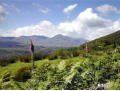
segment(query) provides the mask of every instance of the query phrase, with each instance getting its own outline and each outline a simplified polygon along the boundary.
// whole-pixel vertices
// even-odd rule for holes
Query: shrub
[[[29,55],[23,55],[25,56],[20,56],[19,58],[21,62],[30,62],[31,60],[31,56]]]
[[[35,61],[40,60],[44,59],[43,58],[43,55],[41,54],[34,54],[34,59]]]
[[[8,59],[9,61],[9,63],[14,63],[18,60],[17,57],[12,57]]]
[[[11,81],[10,80],[11,73],[9,72],[7,72],[7,74],[6,72],[2,78],[3,82]]]
[[[120,78],[116,79],[116,80],[114,84],[112,84],[112,86],[110,88],[110,89],[115,90],[120,90]],[[120,77],[120,74],[118,74],[119,75]]]
[[[50,61],[51,60],[57,59],[57,55],[54,53],[50,54],[49,53],[47,57]]]
[[[14,80],[19,81],[25,81],[31,78],[30,72],[31,68],[32,67],[24,67],[22,68],[21,68],[17,71],[15,75]]]
[[[1,61],[0,60],[0,65],[3,66],[9,65],[8,64],[8,60],[6,59]]]
[[[71,79],[71,82],[67,83],[65,89],[68,90],[77,90],[88,89],[88,87],[86,86],[88,86],[87,82],[83,80],[83,79],[80,75],[79,73],[75,73]]]
[[[79,50],[75,50],[77,51],[73,51],[73,57],[76,57],[80,55],[80,54]]]

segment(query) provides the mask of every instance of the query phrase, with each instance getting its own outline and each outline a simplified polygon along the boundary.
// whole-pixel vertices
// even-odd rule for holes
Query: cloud
[[[16,37],[20,36],[24,36],[37,35],[43,35],[51,37],[59,33],[56,31],[56,26],[55,26],[49,21],[43,20],[45,21],[42,21],[38,24],[29,26],[21,27],[23,28],[18,28],[14,31],[7,34],[4,34],[4,36],[16,36]]]
[[[18,28],[12,32],[5,35],[3,36],[21,36],[25,35],[23,36],[38,35],[42,35],[50,37],[57,35],[57,34],[61,34],[73,37],[74,38],[82,38],[86,39],[91,40],[98,38],[111,33],[117,31],[119,28],[120,30],[120,19],[117,20],[113,22],[113,21],[106,19],[105,19],[101,17],[96,13],[94,13],[92,8],[87,8],[87,9],[80,13],[79,14],[75,19],[69,22],[62,22],[57,25],[55,25],[51,22],[46,20],[44,21],[42,21],[38,24],[30,26],[26,26],[24,27]]]
[[[44,14],[48,14],[46,13],[50,12],[50,9],[48,8],[44,9],[40,9],[40,12]]]
[[[4,8],[0,5],[0,23],[2,23],[5,19],[6,18],[8,13],[6,12]]]
[[[76,7],[77,7],[77,4],[72,4],[74,5],[70,5],[65,8],[64,8],[63,12],[68,14],[70,12]]]
[[[111,5],[105,4],[103,5],[102,5],[96,8],[97,11],[103,15],[107,15],[111,13],[112,12],[116,12],[114,13],[120,14],[120,10],[119,10],[115,7]]]
[[[3,6],[11,10],[15,10],[18,14],[19,13],[22,11],[13,4],[2,3]]]
[[[48,8],[44,8],[44,9],[40,7],[42,6],[38,3],[32,3],[32,5],[38,8],[38,11],[42,12],[40,13],[46,14],[50,12],[50,9]]]
[[[74,5],[70,5],[65,8],[64,8],[63,12],[66,14],[68,19],[70,18],[70,12],[72,11],[76,8],[78,4],[72,4]]]
[[[40,4],[38,3],[32,3],[33,6],[40,7]]]
[[[113,25],[112,21],[104,19],[100,17],[95,13],[94,14],[92,8],[89,8],[79,14],[76,18],[76,19],[71,22],[67,22],[61,23],[59,24],[58,29],[62,30],[67,35],[78,38],[83,38],[91,40],[102,36],[106,34],[111,33],[111,31],[110,26],[114,26]]]

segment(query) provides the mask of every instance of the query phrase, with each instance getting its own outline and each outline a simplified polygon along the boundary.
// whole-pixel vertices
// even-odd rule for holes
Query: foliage
[[[29,67],[22,67],[17,70],[19,71],[16,71],[15,75],[13,79],[14,79],[16,83],[14,85],[18,86],[17,87],[17,89],[24,89],[43,90],[53,89],[56,90],[64,89],[71,90],[88,89],[92,87],[94,87],[99,83],[106,83],[108,79],[109,80],[113,81],[111,80],[118,81],[115,79],[119,78],[116,76],[117,72],[117,67],[119,67],[119,56],[117,53],[119,52],[115,51],[117,52],[112,52],[108,54],[104,52],[102,56],[88,54],[87,53],[85,57],[76,57],[67,59],[57,60],[51,61],[51,60],[35,61],[38,63],[35,63],[37,67],[36,68],[32,73],[33,73],[30,79],[25,79],[25,76],[30,76],[30,69],[32,69],[28,66]],[[24,88],[17,82],[22,81],[22,82],[26,81],[24,87]],[[7,76],[3,77],[5,78],[11,76],[6,74]],[[112,58],[110,59],[109,60],[109,55]],[[116,58],[116,62],[115,60]]]
[[[24,55],[16,57],[11,57],[7,59],[4,59],[0,61],[0,66],[8,66],[6,65],[14,63],[18,61],[25,62],[31,62],[31,55],[30,54],[28,55]],[[35,61],[40,60],[41,60],[46,56],[39,53],[35,53],[34,55],[34,59]]]
[[[13,79],[17,81],[27,81],[25,80],[30,79],[31,75],[30,76],[31,67],[22,67],[24,68],[20,68],[16,73],[14,78]]]
[[[117,73],[117,78],[114,84],[113,83],[110,89],[116,90],[120,90],[120,72],[118,75]]]

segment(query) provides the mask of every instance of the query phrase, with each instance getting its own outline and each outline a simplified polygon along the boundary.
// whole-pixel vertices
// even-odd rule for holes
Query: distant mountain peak
[[[15,42],[16,42],[21,45],[29,45],[31,38],[33,40],[34,44],[34,45],[38,46],[51,47],[67,47],[78,46],[85,42],[86,42],[86,40],[80,39],[77,40],[68,36],[62,35],[63,34],[59,34],[51,38],[44,36],[39,35],[41,36],[37,35],[29,36],[24,36],[9,38],[8,37],[2,38],[1,36],[0,41],[0,43],[3,43],[1,41],[6,41],[6,46],[9,44],[7,43],[8,41]]]
[[[60,34],[59,34],[57,35],[56,35],[53,37],[51,38],[71,38],[71,37]]]
[[[65,35],[59,34],[57,35],[53,36],[55,37],[63,37]]]

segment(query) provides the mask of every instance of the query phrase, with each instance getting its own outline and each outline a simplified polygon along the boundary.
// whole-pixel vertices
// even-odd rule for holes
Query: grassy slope
[[[33,65],[31,63],[19,62],[18,60],[18,62],[11,64],[7,65],[9,66],[1,67],[0,65],[0,78],[2,78],[2,75],[6,73],[7,72],[11,72],[12,75],[16,75],[15,74],[18,70],[19,69],[23,67],[29,67]],[[38,68],[39,67],[44,63],[48,62],[48,61],[54,66],[58,66],[58,65],[61,60],[62,59],[51,60],[53,61],[46,59],[44,60],[40,60],[35,62],[35,64]],[[79,58],[77,57],[75,58],[70,59],[72,58],[69,59],[65,59],[64,61],[73,60],[74,62],[79,60]]]
[[[11,76],[15,76],[16,72],[21,68],[26,67],[30,67],[33,65],[31,63],[27,63],[21,62],[18,61],[18,62],[11,64],[7,65],[9,66],[1,67],[0,65],[0,78],[1,80],[3,76],[8,72],[12,73],[11,74]],[[37,67],[37,68],[41,68],[44,64],[49,62],[52,66],[53,67],[59,68],[58,67],[61,61],[65,61],[63,62],[68,63],[71,61],[73,61],[71,62],[75,64],[77,62],[81,62],[79,61],[83,58],[77,57],[74,58],[64,59],[65,60],[60,59],[52,60],[52,61],[47,59],[43,60],[36,61],[35,64]],[[18,82],[20,85],[24,87],[26,83],[24,82]],[[12,88],[13,89],[20,89],[16,87],[14,88]],[[10,88],[7,89],[11,89],[11,88]]]
[[[96,39],[92,41],[88,42],[89,49],[92,50],[99,50],[100,49],[101,51],[100,47],[104,47],[102,50],[102,51],[112,49],[112,48],[114,45],[115,43],[117,47],[119,44],[120,46],[120,30],[118,31],[103,37]],[[84,44],[79,47],[83,47],[86,45]]]
[[[63,66],[70,65],[71,72],[73,69],[73,73],[77,67],[80,67],[80,65],[84,65],[85,67],[83,73],[80,74],[83,75],[84,75],[89,66],[88,64],[90,63],[88,63],[90,60],[88,58],[76,57],[73,58],[66,59],[62,60],[64,59],[49,60],[48,59],[36,61],[35,64],[36,66],[37,64],[37,68],[40,68],[44,66],[44,64],[49,63],[50,63],[52,67],[56,68],[60,71],[61,70],[63,70],[63,72],[68,68],[66,68]],[[16,75],[15,74],[20,68],[25,67],[31,66],[31,63],[17,62],[18,63],[9,64],[9,65],[4,67],[0,67],[0,71],[1,75],[0,73],[0,77],[1,79],[3,75],[7,72],[11,72],[12,76]],[[103,60],[106,59],[100,56],[98,56],[96,57],[95,55],[91,57],[95,58],[94,59],[99,60]],[[24,82],[19,82],[19,84],[23,87],[24,87],[26,83]],[[74,75],[70,72],[68,72],[67,74],[68,78],[70,75]],[[12,88],[13,89],[20,89],[16,87],[17,88]],[[58,89],[56,88],[50,88],[53,89]],[[103,55],[105,55],[104,52]],[[8,88],[8,89],[12,89],[10,88]],[[68,79],[69,81],[69,78]]]

